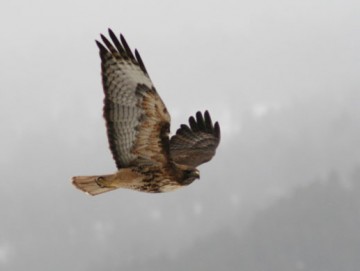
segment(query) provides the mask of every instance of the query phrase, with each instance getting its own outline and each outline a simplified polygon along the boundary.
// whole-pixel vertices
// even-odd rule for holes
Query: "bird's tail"
[[[117,189],[116,187],[109,187],[111,188],[105,187],[101,187],[97,184],[96,180],[99,176],[77,176],[72,178],[72,182],[75,187],[92,196],[100,194],[111,191]],[[100,176],[102,177],[104,177],[104,176]]]

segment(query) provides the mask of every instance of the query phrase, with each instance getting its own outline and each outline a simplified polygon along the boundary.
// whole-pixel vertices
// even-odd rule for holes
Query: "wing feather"
[[[106,121],[108,139],[111,152],[118,168],[125,167],[142,163],[165,163],[168,158],[168,132],[170,124],[170,117],[163,102],[154,87],[142,61],[138,52],[135,50],[135,57],[124,37],[120,34],[120,41],[115,35],[111,29],[109,29],[109,34],[112,44],[103,34],[101,37],[103,44],[98,41],[95,42],[99,48],[101,60],[103,88],[105,93],[104,104],[104,117]]]
[[[193,116],[189,118],[189,123],[190,127],[184,124],[182,124],[170,141],[170,156],[176,163],[189,166],[195,167],[210,160],[215,155],[216,149],[220,141],[220,127],[217,121],[214,126],[208,111],[205,111],[204,115],[200,112],[196,112],[196,120]]]
[[[108,29],[109,35],[110,37],[117,49],[120,54],[123,58],[127,58],[127,56],[124,49],[114,33],[110,28],[109,31]]]

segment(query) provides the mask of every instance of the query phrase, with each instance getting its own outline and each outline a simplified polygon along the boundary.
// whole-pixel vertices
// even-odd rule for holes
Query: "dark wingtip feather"
[[[213,125],[212,120],[208,111],[206,110],[204,114],[205,120],[205,126],[207,131],[209,132],[213,132]]]
[[[100,51],[107,51],[107,50],[103,45],[102,43],[101,43],[97,40],[95,40],[96,43]]]
[[[137,49],[135,49],[135,55],[136,59],[139,64],[140,68],[144,71],[143,72],[147,74],[147,71],[143,62]]]
[[[220,140],[221,135],[219,122],[215,122],[213,126],[212,120],[208,111],[207,110],[204,112],[204,116],[199,110],[196,114],[196,120],[193,116],[189,118],[189,123],[192,131],[195,132],[201,131],[206,132],[212,134],[217,138]]]
[[[114,33],[111,28],[108,28],[108,32],[110,36],[113,35],[114,35]]]
[[[194,132],[198,131],[198,127],[194,117],[192,115],[189,119],[189,123],[191,128]]]
[[[116,50],[107,38],[102,34],[100,34],[100,36],[102,40],[106,46],[110,51],[110,52],[114,54],[115,52],[116,54]]]
[[[220,139],[221,137],[220,126],[218,122],[215,122],[214,129],[214,134],[216,138]]]
[[[184,137],[188,137],[193,135],[193,131],[187,126],[188,125],[182,124],[178,130],[176,131],[176,135],[179,135]]]
[[[143,72],[148,76],[148,74],[144,64],[138,51],[136,49],[134,55],[133,53],[130,48],[130,47],[126,41],[124,36],[120,33],[120,39],[116,37],[115,33],[113,32],[111,28],[108,28],[108,32],[110,39],[106,38],[103,34],[100,34],[101,39],[103,43],[96,41],[96,42],[101,52],[101,56],[103,57],[105,52],[108,52],[112,54],[115,58],[122,58],[126,60],[131,60],[133,64],[138,65]]]
[[[126,56],[125,53],[124,49],[116,36],[113,31],[109,28],[108,31],[110,37],[118,51],[121,55],[121,56],[125,57]]]
[[[123,35],[121,33],[120,35],[120,39],[123,46],[127,55],[134,60],[135,60],[135,58],[130,48]]]
[[[197,125],[200,131],[201,130],[205,130],[205,124],[203,116],[201,112],[199,110],[196,114]]]
[[[99,51],[100,57],[102,61],[105,61],[106,57],[106,55],[108,52],[108,51],[104,45],[98,41],[96,39],[95,41],[99,49]]]
[[[205,110],[204,114],[205,118],[210,118],[210,114],[209,114],[208,110]]]
[[[181,124],[180,127],[179,131],[180,129],[187,132],[192,132],[190,128],[186,125],[185,124]]]
[[[106,37],[102,34],[100,34],[100,36],[103,42],[105,43],[109,43],[109,42]]]

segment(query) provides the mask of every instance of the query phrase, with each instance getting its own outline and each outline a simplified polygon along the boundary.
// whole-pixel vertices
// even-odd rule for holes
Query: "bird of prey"
[[[154,193],[171,191],[190,184],[196,179],[200,178],[199,172],[196,167],[210,160],[214,155],[220,140],[220,128],[218,122],[213,123],[208,112],[197,112],[195,117],[189,117],[189,125],[183,124],[171,138],[169,137],[170,127],[170,116],[164,104],[156,90],[137,50],[133,54],[122,34],[119,40],[110,28],[109,33],[111,41],[101,34],[102,42],[96,41],[100,53],[103,89],[105,95],[103,113],[106,122],[107,134],[110,148],[118,170],[113,174],[93,176],[77,176],[72,178],[73,184],[79,189],[91,195],[95,195],[121,188],[133,189],[139,191]]]

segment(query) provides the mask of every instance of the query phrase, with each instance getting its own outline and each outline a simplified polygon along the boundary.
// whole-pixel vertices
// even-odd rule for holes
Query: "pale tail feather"
[[[100,194],[111,191],[116,189],[118,188],[101,188],[96,182],[96,178],[100,176],[77,176],[72,178],[72,182],[75,187],[92,196]]]

